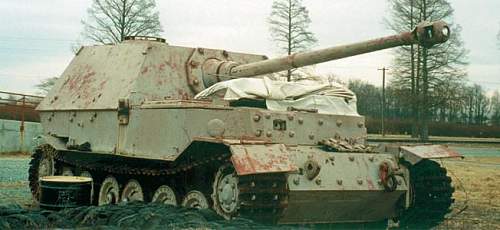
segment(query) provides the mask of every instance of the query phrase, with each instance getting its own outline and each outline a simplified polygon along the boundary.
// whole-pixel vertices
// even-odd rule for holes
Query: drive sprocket
[[[400,219],[402,227],[417,228],[430,228],[439,224],[445,219],[445,215],[451,211],[450,207],[454,201],[452,197],[454,189],[451,183],[451,178],[447,174],[447,170],[439,165],[441,164],[431,160],[423,160],[410,168],[410,177],[412,200],[412,206],[403,212]]]

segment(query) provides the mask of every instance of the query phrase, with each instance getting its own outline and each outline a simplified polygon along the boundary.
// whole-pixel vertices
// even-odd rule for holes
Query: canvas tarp
[[[359,116],[356,107],[356,97],[354,93],[345,87],[335,82],[323,82],[307,80],[291,82],[275,81],[265,77],[263,78],[243,78],[220,82],[204,90],[195,96],[196,99],[219,97],[229,101],[236,101],[242,99],[266,100],[266,105],[268,109],[278,111],[286,111],[290,109],[316,110],[320,113],[329,114]]]

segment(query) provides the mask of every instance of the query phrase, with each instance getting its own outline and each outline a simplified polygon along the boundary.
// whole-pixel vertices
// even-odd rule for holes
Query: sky
[[[73,57],[71,46],[80,38],[82,29],[81,20],[85,18],[87,9],[92,0],[0,0],[0,90],[34,94],[38,92],[34,86],[47,77],[60,76]],[[184,46],[213,48],[266,55],[271,58],[281,56],[270,37],[267,19],[271,10],[271,0],[157,0],[161,21],[164,31],[161,36],[170,44]],[[308,8],[312,22],[310,29],[320,41],[313,49],[356,42],[393,34],[386,27],[383,22],[389,11],[387,0],[304,0],[304,5]],[[468,78],[470,82],[480,84],[489,91],[500,90],[500,49],[497,45],[496,35],[500,28],[500,0],[449,0],[454,10],[454,22],[463,26],[462,37],[469,52]],[[319,74],[335,74],[343,80],[354,79],[361,79],[376,85],[381,85],[381,72],[376,69],[386,66],[390,67],[392,59],[391,50],[386,50],[316,65],[314,70]],[[390,70],[388,76],[390,81],[391,75]]]

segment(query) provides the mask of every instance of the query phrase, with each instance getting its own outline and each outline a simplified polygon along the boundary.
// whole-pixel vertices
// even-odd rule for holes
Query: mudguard
[[[400,153],[403,159],[404,159],[413,165],[419,162],[424,159],[433,159],[450,158],[463,157],[462,155],[455,151],[445,146],[439,145],[416,145],[414,146],[400,146]]]
[[[231,144],[230,149],[232,154],[231,159],[232,162],[238,175],[247,175],[267,173],[289,172],[298,170],[297,168],[290,158],[290,155],[284,144]]]
[[[47,144],[53,147],[54,149],[59,150],[67,150],[65,142],[61,140],[61,138],[56,137],[47,135],[44,135],[36,137],[36,142],[38,147],[39,146],[45,144]]]

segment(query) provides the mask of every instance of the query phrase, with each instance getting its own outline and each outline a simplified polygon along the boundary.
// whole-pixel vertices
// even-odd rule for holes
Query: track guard
[[[462,155],[455,151],[445,146],[441,145],[416,145],[414,146],[400,146],[400,153],[402,158],[414,165],[424,159],[433,159],[450,158],[463,157]]]
[[[60,138],[52,136],[47,135],[44,135],[36,137],[37,146],[40,146],[44,144],[47,144],[53,147],[54,149],[59,150],[67,150],[66,145],[66,143]]]
[[[269,173],[289,172],[298,170],[297,168],[290,158],[290,155],[284,144],[232,144],[230,148],[232,155],[231,160],[238,175],[247,175]]]

